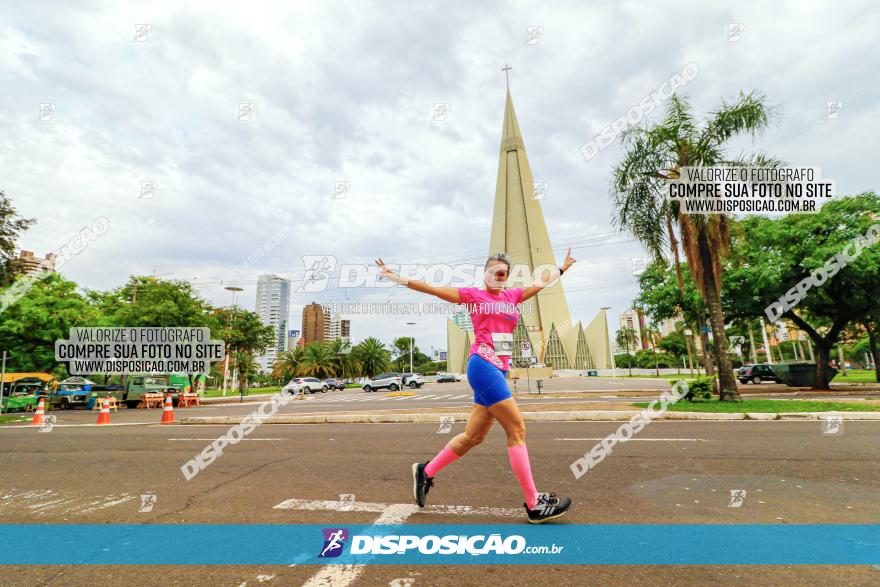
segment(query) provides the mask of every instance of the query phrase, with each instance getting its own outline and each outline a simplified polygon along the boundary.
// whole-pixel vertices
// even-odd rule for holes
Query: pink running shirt
[[[502,289],[498,295],[492,295],[485,289],[470,287],[472,288],[459,288],[460,304],[466,304],[465,308],[470,316],[475,332],[475,342],[471,345],[468,360],[472,354],[478,354],[482,357],[502,370],[508,371],[510,355],[496,355],[493,340],[492,333],[512,334],[519,320],[516,305],[522,302],[523,288]]]

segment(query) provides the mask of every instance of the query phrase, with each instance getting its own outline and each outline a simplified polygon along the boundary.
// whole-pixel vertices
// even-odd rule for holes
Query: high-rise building
[[[258,278],[255,309],[261,320],[265,324],[273,327],[275,336],[273,341],[264,353],[256,358],[262,371],[270,371],[278,354],[286,350],[289,321],[290,287],[290,281],[273,274],[264,274]]]
[[[325,316],[323,307],[319,304],[314,302],[304,307],[302,315],[302,344],[307,345],[319,341],[325,340]]]
[[[27,275],[45,271],[54,272],[56,263],[56,253],[48,253],[45,258],[36,257],[32,251],[21,250],[18,257],[13,260],[12,265],[15,272]]]
[[[454,313],[451,319],[456,326],[462,330],[467,331],[473,331],[474,329],[472,322],[468,313],[464,309],[460,309]]]
[[[634,353],[640,350],[648,348],[645,332],[646,321],[644,315],[639,311],[632,309],[628,309],[619,316],[620,329],[632,329],[634,332],[633,338],[629,341],[630,353]]]
[[[682,321],[681,316],[676,318],[667,318],[660,321],[656,323],[657,328],[659,333],[662,338],[668,336],[674,332],[676,332],[677,323]]]
[[[301,341],[300,330],[289,330],[287,338],[287,350],[289,351],[300,345]]]
[[[332,341],[338,338],[351,342],[350,335],[350,320],[342,319],[339,314],[331,315],[328,309],[324,309],[324,340]]]
[[[557,265],[541,207],[539,194],[543,194],[542,185],[534,182],[509,89],[506,98],[489,249],[489,253],[506,252],[512,260],[513,267],[507,284],[509,288],[523,287],[532,284],[535,267]],[[524,304],[515,330],[511,373],[514,365],[523,363],[522,342],[530,342],[533,357],[552,369],[610,368],[612,359],[608,342],[605,312],[600,312],[585,328],[581,322],[572,322],[562,283],[564,279],[544,289]],[[447,319],[448,371],[453,372],[466,372],[466,361],[475,335],[452,319]],[[527,268],[527,273],[516,268]]]

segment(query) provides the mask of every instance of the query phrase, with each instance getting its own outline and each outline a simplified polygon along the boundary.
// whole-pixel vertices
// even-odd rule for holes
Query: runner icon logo
[[[348,530],[338,528],[334,529],[322,529],[324,537],[323,547],[322,552],[317,556],[320,558],[332,558],[340,556],[343,552],[344,542],[349,538]]]

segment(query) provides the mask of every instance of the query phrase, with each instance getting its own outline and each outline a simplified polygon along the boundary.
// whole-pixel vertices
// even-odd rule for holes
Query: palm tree
[[[658,378],[660,376],[657,355],[657,341],[659,337],[659,331],[654,325],[644,327],[643,332],[650,343],[653,352],[655,365],[655,372]]]
[[[322,379],[329,377],[336,376],[336,368],[331,350],[329,346],[325,341],[311,343],[306,345],[302,356],[298,364],[298,374],[308,376],[313,376]]]
[[[235,352],[236,364],[236,368],[239,373],[238,381],[240,393],[246,386],[248,381],[251,377],[259,372],[260,366],[252,353],[243,351]]]
[[[391,358],[391,353],[382,342],[377,339],[370,337],[358,344],[353,350],[354,357],[360,364],[361,374],[365,376],[370,377],[388,370]]]
[[[302,347],[296,346],[291,350],[279,354],[275,362],[273,363],[271,375],[273,379],[281,379],[287,382],[298,374],[298,370],[304,351]]]
[[[635,342],[636,338],[636,331],[632,328],[624,327],[617,332],[616,341],[618,347],[624,347],[626,350],[628,360],[627,360],[629,371],[629,376],[632,376],[632,367],[633,357],[631,353],[632,351],[632,346]]]
[[[611,192],[616,211],[615,224],[637,238],[655,260],[663,261],[663,251],[668,243],[672,253],[680,289],[684,290],[674,224],[677,228],[688,263],[708,312],[714,340],[711,351],[718,370],[721,401],[741,401],[728,355],[723,315],[720,304],[721,260],[729,245],[729,225],[725,214],[681,214],[677,203],[671,203],[665,198],[668,180],[678,179],[680,169],[685,166],[736,165],[775,167],[783,165],[781,161],[760,153],[732,160],[724,155],[723,144],[734,136],[746,133],[756,136],[765,129],[774,113],[761,94],[753,92],[747,95],[741,94],[734,104],[724,103],[700,128],[692,116],[689,103],[685,98],[674,95],[669,99],[664,119],[658,124],[644,128],[634,127],[624,132],[625,156],[614,170]]]
[[[353,350],[350,341],[338,337],[328,343],[329,348],[334,366],[336,376],[344,379],[357,377],[360,370],[360,365],[358,360],[353,354]]]

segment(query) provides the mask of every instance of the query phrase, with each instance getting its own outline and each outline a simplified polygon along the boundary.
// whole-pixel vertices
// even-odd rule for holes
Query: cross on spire
[[[505,63],[505,68],[501,68],[503,69],[501,70],[505,72],[505,75],[507,84],[507,88],[509,91],[509,77],[508,73],[512,68]]]

